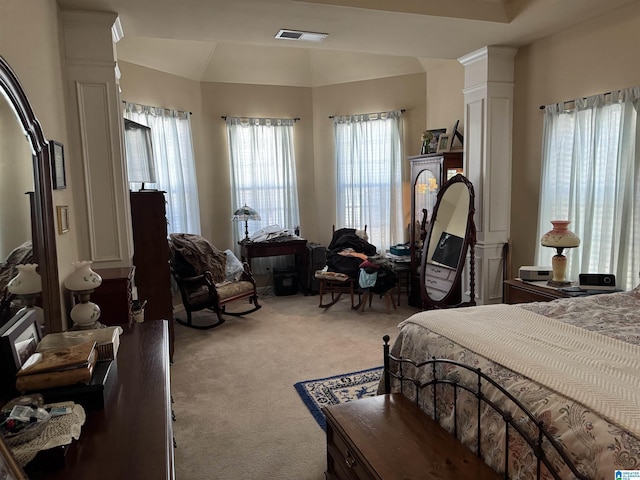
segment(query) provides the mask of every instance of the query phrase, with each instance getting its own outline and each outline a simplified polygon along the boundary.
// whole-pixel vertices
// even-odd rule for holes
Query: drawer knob
[[[350,452],[351,451],[347,450],[345,452],[345,462],[348,468],[353,468],[356,464],[356,459],[352,457]]]

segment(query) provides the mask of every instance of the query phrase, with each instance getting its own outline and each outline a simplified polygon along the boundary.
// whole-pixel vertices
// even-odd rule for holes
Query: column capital
[[[465,77],[464,88],[466,89],[491,82],[512,83],[514,80],[514,61],[517,49],[511,47],[491,46],[486,46],[457,59],[465,68]]]

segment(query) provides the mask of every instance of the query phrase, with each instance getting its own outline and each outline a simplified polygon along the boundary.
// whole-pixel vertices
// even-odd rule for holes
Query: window
[[[261,218],[260,222],[249,222],[249,235],[267,226],[277,225],[284,229],[292,230],[300,224],[294,148],[294,119],[247,118],[227,117],[226,121],[227,129],[231,175],[232,207],[233,211],[246,204],[258,212]],[[235,244],[245,237],[245,222],[236,222],[233,234]]]
[[[390,248],[390,246],[403,241],[403,233],[401,165],[403,156],[402,149],[402,120],[400,111],[384,113],[335,117],[334,122],[337,175],[337,222],[339,227],[362,228],[368,226],[369,242],[376,246],[381,254]]]
[[[189,113],[149,106],[138,105],[126,102],[125,111],[125,118],[151,128],[151,147],[155,163],[156,183],[151,185],[145,184],[145,188],[154,188],[166,192],[167,205],[166,212],[168,223],[168,233],[200,233],[200,219],[194,155],[193,151]],[[141,184],[130,183],[131,190],[137,190]]]
[[[570,228],[581,240],[580,247],[564,251],[569,260],[567,278],[577,281],[579,273],[615,273],[618,287],[627,290],[637,285],[640,268],[640,205],[637,200],[640,196],[640,159],[637,140],[638,130],[638,105],[640,98],[640,87],[576,100],[574,109],[566,110],[564,104],[549,105],[545,109],[540,207],[538,232],[540,237],[551,228],[551,220],[571,220]],[[537,265],[550,265],[555,250],[540,246],[538,241],[536,259]]]

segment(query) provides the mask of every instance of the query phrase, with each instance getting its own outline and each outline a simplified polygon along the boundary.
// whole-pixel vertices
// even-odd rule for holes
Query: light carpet
[[[418,310],[407,306],[405,295],[400,307],[387,315],[385,300],[375,297],[371,308],[362,313],[351,310],[348,296],[327,309],[318,308],[319,297],[299,295],[259,298],[263,308],[244,317],[228,317],[224,324],[210,330],[195,330],[176,323],[174,363],[171,368],[171,386],[176,417],[174,424],[176,478],[183,480],[323,480],[327,461],[325,436],[292,386],[301,380],[325,378],[347,372],[357,372],[383,363],[383,335],[388,334],[394,339],[398,333],[397,325]],[[202,311],[194,315],[194,322],[203,321],[212,313]],[[176,317],[185,318],[184,313],[176,311]]]
[[[297,382],[294,386],[305,404],[322,429],[326,430],[325,417],[320,408],[373,396],[377,393],[377,389],[384,367],[376,367],[371,369],[319,379]]]

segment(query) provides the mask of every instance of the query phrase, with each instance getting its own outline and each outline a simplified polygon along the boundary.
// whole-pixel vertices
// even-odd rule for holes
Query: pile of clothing
[[[361,288],[368,289],[374,293],[383,294],[395,285],[396,279],[391,262],[382,255],[377,254],[377,248],[368,242],[368,238],[365,231],[348,228],[342,228],[334,232],[332,240],[327,250],[327,270],[345,274],[352,278],[357,279]]]

